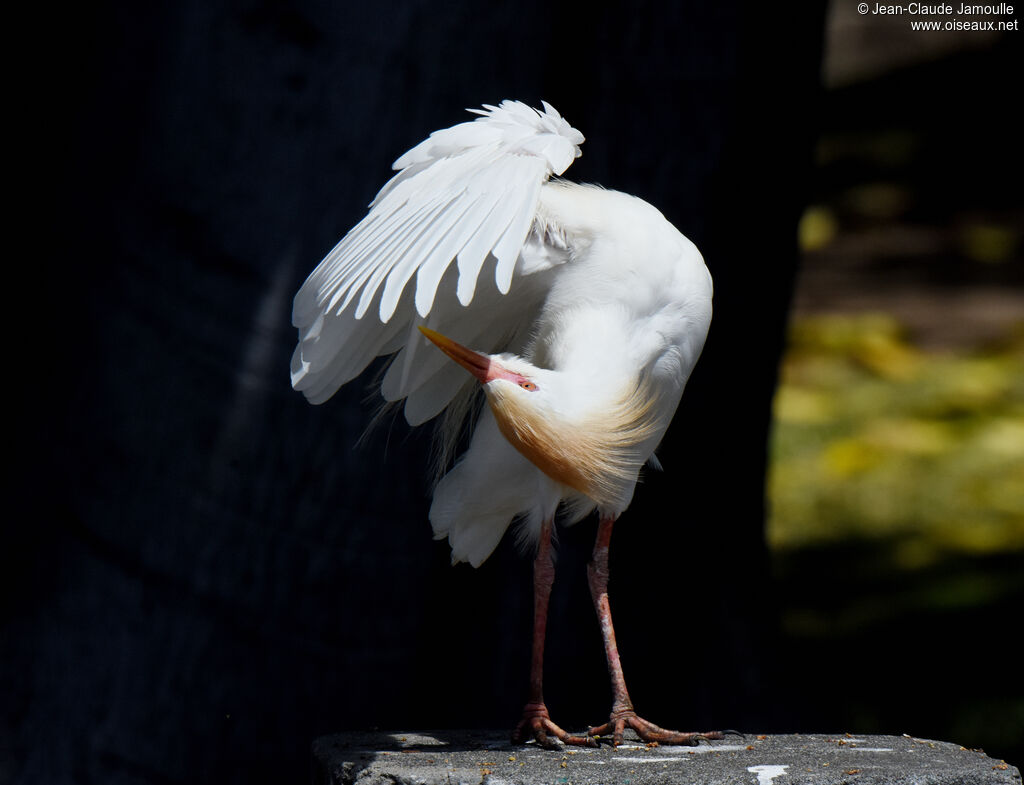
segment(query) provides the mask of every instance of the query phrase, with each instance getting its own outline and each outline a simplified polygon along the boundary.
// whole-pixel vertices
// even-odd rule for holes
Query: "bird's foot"
[[[610,735],[610,744],[615,747],[622,743],[625,728],[629,727],[634,730],[641,740],[650,743],[695,746],[702,740],[715,740],[724,738],[724,733],[719,731],[699,733],[695,732],[685,733],[664,729],[640,717],[631,709],[613,711],[608,723],[589,729],[588,735],[599,741],[606,741]]]
[[[525,744],[531,739],[535,740],[540,746],[550,750],[560,749],[560,745],[553,740],[552,735],[564,744],[580,746],[597,747],[599,742],[589,736],[575,736],[563,730],[551,720],[545,704],[541,703],[528,703],[524,708],[522,717],[512,734],[512,744]]]

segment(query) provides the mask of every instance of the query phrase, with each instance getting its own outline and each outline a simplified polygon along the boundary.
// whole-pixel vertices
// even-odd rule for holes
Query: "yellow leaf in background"
[[[822,456],[825,468],[832,475],[840,478],[844,478],[865,472],[876,466],[883,459],[878,450],[866,441],[854,438],[836,440],[827,446]]]
[[[821,206],[810,206],[804,212],[798,224],[798,241],[801,251],[812,251],[820,249],[828,245],[836,235],[838,227],[838,223],[834,214],[829,208]]]
[[[864,367],[880,377],[893,380],[907,380],[914,376],[919,366],[919,355],[908,345],[887,331],[864,332],[853,350],[853,357]]]
[[[818,391],[787,385],[779,388],[774,400],[774,415],[777,420],[794,424],[819,424],[828,422],[834,417],[834,408],[828,395]]]
[[[956,447],[959,441],[948,426],[942,423],[917,419],[908,419],[900,420],[885,419],[874,422],[869,426],[865,439],[880,450],[897,452],[916,455],[939,455]]]
[[[1020,548],[1024,543],[1021,531],[1015,532],[1003,522],[980,516],[963,517],[955,527],[946,527],[935,532],[939,537],[944,548],[956,551],[978,553],[995,552],[1012,548]]]
[[[895,344],[912,351],[903,339],[903,327],[889,314],[877,312],[851,314],[830,314],[803,318],[792,323],[789,330],[789,350],[794,351],[833,354],[852,354],[865,344]]]
[[[948,407],[966,410],[979,410],[992,405],[1007,394],[1012,384],[1011,373],[1018,368],[1014,365],[1004,364],[992,359],[966,359],[958,362],[947,373],[941,393],[944,404]]]
[[[983,450],[1002,456],[1024,458],[1024,419],[1006,418],[999,418],[987,424],[976,439],[976,445]]]

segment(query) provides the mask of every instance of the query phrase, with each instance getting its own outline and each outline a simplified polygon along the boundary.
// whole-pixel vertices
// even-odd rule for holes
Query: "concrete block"
[[[959,745],[904,736],[799,734],[734,736],[693,747],[649,746],[633,738],[617,748],[545,750],[534,745],[511,746],[506,732],[458,731],[346,733],[322,737],[313,743],[313,785],[456,785],[463,783],[487,785],[538,784],[563,785],[652,785],[656,783],[705,783],[709,785],[789,785],[796,783],[811,785],[877,785],[899,783],[903,785],[1021,785],[1021,774],[1015,767]]]

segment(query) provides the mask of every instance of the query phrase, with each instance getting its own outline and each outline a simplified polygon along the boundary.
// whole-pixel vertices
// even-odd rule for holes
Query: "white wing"
[[[441,411],[465,381],[465,375],[437,351],[423,352],[425,341],[415,327],[424,323],[478,350],[491,351],[522,339],[548,288],[543,272],[567,259],[566,247],[541,227],[531,234],[542,185],[552,175],[561,175],[577,156],[584,137],[545,102],[543,113],[520,102],[506,101],[474,111],[482,117],[437,132],[396,160],[392,167],[399,171],[378,193],[367,216],[339,242],[303,284],[293,303],[293,324],[299,329],[299,342],[291,362],[292,385],[314,403],[321,403],[365,369],[375,357],[399,352],[381,385],[386,400],[407,398],[405,412],[409,422],[417,425]]]

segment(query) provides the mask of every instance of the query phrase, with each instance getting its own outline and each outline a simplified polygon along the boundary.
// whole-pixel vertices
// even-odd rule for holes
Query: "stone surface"
[[[649,783],[748,783],[752,785],[788,785],[792,783],[871,785],[893,783],[916,785],[981,785],[989,783],[1021,783],[1021,774],[1014,766],[958,745],[903,736],[801,735],[752,735],[702,743],[697,747],[648,746],[630,739],[616,749],[604,746],[599,749],[573,748],[550,752],[533,745],[511,746],[507,733],[480,731],[436,731],[428,733],[348,733],[322,737],[313,743],[314,785],[340,785],[357,782],[361,785],[427,785],[545,783],[556,785],[645,785]]]

